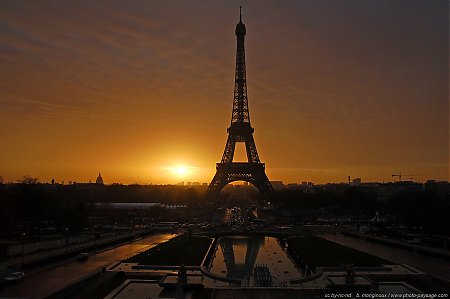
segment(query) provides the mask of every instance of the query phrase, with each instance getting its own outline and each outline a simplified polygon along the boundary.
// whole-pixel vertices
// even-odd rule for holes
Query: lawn
[[[211,243],[211,239],[207,237],[197,236],[190,237],[183,235],[172,239],[155,247],[141,253],[125,261],[125,262],[138,263],[141,265],[169,265],[178,266],[182,264],[193,266],[199,266],[204,258]]]
[[[333,242],[317,237],[293,237],[286,240],[290,249],[295,251],[302,260],[310,267],[326,267],[341,266],[345,264],[352,264],[358,267],[371,267],[380,266],[383,264],[391,264],[393,263],[383,259]]]

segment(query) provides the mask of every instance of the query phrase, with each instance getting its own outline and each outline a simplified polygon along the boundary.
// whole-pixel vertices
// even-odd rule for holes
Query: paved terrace
[[[63,264],[60,264],[50,269],[45,269],[45,271],[40,271],[27,275],[23,281],[19,283],[7,286],[0,290],[0,298],[44,298],[60,290],[97,273],[101,272],[103,267],[107,267],[112,264],[120,260],[124,259],[141,251],[151,248],[176,236],[173,234],[161,234],[144,238],[140,240],[95,254],[89,257],[88,261],[82,262],[77,262],[72,260]]]

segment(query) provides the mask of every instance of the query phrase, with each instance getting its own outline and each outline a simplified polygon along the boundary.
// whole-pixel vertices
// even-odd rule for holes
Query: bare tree
[[[34,177],[32,177],[28,175],[24,175],[23,177],[17,180],[19,183],[24,184],[35,184],[39,183],[39,179]]]

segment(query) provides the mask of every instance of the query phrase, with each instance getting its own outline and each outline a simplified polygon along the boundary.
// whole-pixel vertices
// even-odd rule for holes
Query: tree
[[[32,177],[28,175],[24,175],[22,178],[17,180],[19,183],[24,184],[35,184],[39,183],[39,179],[37,178]]]

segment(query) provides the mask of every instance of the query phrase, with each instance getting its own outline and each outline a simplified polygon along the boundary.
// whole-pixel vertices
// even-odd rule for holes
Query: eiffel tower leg
[[[270,198],[269,197],[273,192],[273,188],[267,176],[264,171],[258,171],[253,175],[254,179],[254,183],[253,183],[260,191],[265,198],[266,199]]]
[[[245,145],[246,145],[246,149],[248,160],[248,162],[254,163],[258,163],[260,162],[256,147],[252,134],[246,136]]]
[[[226,183],[224,180],[223,174],[217,171],[208,188],[206,192],[206,196],[209,200],[214,201],[217,197],[220,191]]]
[[[236,136],[229,134],[227,140],[227,141],[221,163],[231,163],[233,160],[235,148],[236,140]]]

